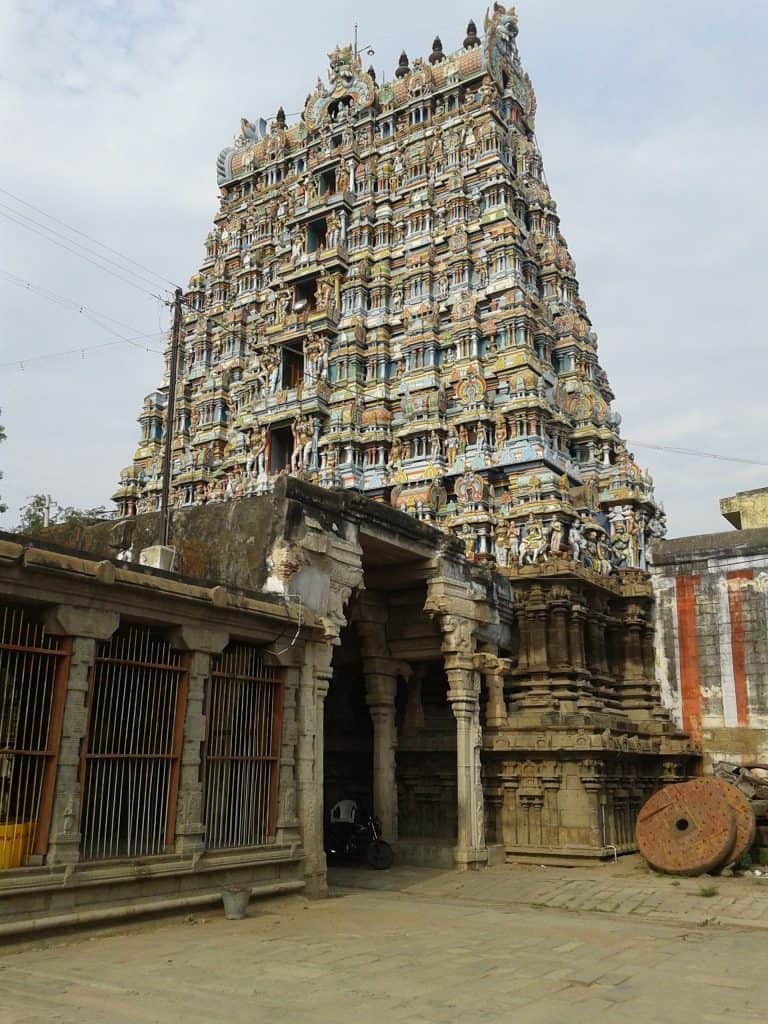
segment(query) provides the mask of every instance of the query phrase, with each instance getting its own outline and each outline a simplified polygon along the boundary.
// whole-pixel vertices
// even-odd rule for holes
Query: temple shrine
[[[225,553],[209,544],[208,575],[318,605],[330,645],[316,712],[326,749],[321,779],[326,806],[358,787],[404,855],[445,844],[464,867],[487,862],[491,848],[515,855],[605,856],[634,847],[634,817],[647,796],[666,781],[684,776],[697,752],[664,712],[655,673],[653,614],[645,552],[666,527],[650,478],[627,449],[589,319],[534,135],[537,99],[519,58],[515,9],[493,4],[481,35],[472,21],[458,50],[446,53],[437,37],[426,60],[401,55],[392,80],[379,83],[354,46],[337,47],[294,124],[280,108],[272,122],[242,120],[235,140],[217,158],[220,199],[201,265],[184,294],[170,485],[176,548],[199,567],[201,545],[192,546],[190,524],[249,522],[247,509],[275,503],[264,571],[254,569],[256,539],[230,533]],[[162,491],[162,451],[168,400],[169,346],[164,381],[143,402],[140,443],[114,494],[128,539],[130,522],[156,522]],[[321,601],[316,582],[324,572],[331,581]],[[134,533],[157,543],[147,526]]]

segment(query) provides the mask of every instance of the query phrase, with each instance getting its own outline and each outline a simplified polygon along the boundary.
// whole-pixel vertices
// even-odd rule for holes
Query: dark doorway
[[[401,840],[432,840],[454,843],[457,837],[456,726],[447,697],[448,684],[441,660],[417,665],[407,687],[407,694],[400,698],[397,768],[399,836]]]
[[[271,438],[270,449],[270,472],[275,473],[290,467],[290,461],[293,450],[293,436],[290,427],[272,428],[270,434]]]
[[[324,777],[325,821],[333,805],[340,800],[353,799],[365,810],[373,810],[373,729],[365,697],[365,685],[358,641],[353,628],[347,627],[341,631],[339,646],[335,648],[333,660],[333,674],[324,706],[324,730],[325,746]]]

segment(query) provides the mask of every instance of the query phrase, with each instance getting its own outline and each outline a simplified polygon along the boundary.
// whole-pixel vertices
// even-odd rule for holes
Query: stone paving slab
[[[554,866],[502,865],[475,872],[458,873],[453,871],[398,867],[389,872],[377,872],[367,868],[337,867],[328,871],[331,887],[399,891],[415,897],[447,897],[482,903],[521,905],[586,913],[603,913],[688,924],[693,926],[716,925],[768,929],[768,876],[674,878],[652,872],[640,857],[630,857],[613,864],[572,868]]]
[[[297,897],[255,904],[247,920],[228,923],[219,912],[136,924],[121,929],[0,947],[0,1023],[10,1024],[361,1024],[581,1024],[620,1015],[622,1024],[750,1024],[765,1021],[768,980],[761,943],[752,930],[676,927],[633,917],[624,918],[535,909],[506,902],[490,906],[458,895],[416,895],[384,888],[338,892],[330,898],[309,903]]]

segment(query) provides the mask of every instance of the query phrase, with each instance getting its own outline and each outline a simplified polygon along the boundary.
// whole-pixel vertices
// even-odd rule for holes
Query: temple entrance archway
[[[353,799],[365,810],[372,809],[381,822],[384,838],[394,844],[399,862],[453,866],[457,834],[456,722],[448,698],[448,680],[444,670],[439,624],[425,611],[426,589],[424,564],[396,547],[379,541],[363,543],[364,587],[350,598],[346,611],[347,624],[341,631],[332,659],[332,674],[324,710],[324,821],[338,800]]]

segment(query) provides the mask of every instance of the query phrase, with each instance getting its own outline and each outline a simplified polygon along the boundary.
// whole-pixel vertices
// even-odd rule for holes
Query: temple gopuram
[[[597,358],[597,337],[586,310],[535,139],[536,95],[518,57],[516,15],[497,4],[486,20],[484,41],[471,21],[461,49],[448,55],[437,37],[428,60],[401,58],[393,81],[379,85],[350,46],[333,51],[326,82],[319,78],[298,123],[289,125],[281,108],[268,130],[243,119],[238,137],[216,162],[222,202],[205,245],[205,258],[184,296],[182,356],[174,429],[172,502],[184,506],[267,492],[285,471],[325,487],[353,488],[459,536],[470,559],[494,560],[499,567],[539,563],[564,553],[601,574],[644,567],[647,541],[664,530],[650,480],[621,440],[610,383]],[[153,510],[159,502],[167,381],[143,403],[140,444],[114,498],[123,514]]]
[[[651,792],[693,771],[699,752],[663,710],[656,672],[652,592],[645,561],[649,543],[666,529],[651,479],[626,448],[606,375],[535,139],[536,95],[518,57],[516,12],[497,3],[486,15],[482,37],[472,21],[458,50],[448,54],[437,37],[426,60],[401,55],[392,81],[379,83],[355,46],[337,47],[294,124],[280,108],[271,124],[242,119],[237,137],[217,158],[220,201],[200,267],[183,296],[171,463],[169,542],[160,527],[163,452],[170,373],[170,344],[163,383],[143,402],[140,444],[114,495],[121,522],[81,530],[68,540],[99,557],[138,562],[153,545],[168,545],[179,573],[209,581],[214,601],[224,585],[282,600],[300,619],[293,642],[276,646],[275,662],[296,673],[299,813],[311,877],[323,885],[322,817],[341,798],[373,806],[402,860],[475,866],[500,857],[608,857],[634,849],[634,817]]]

